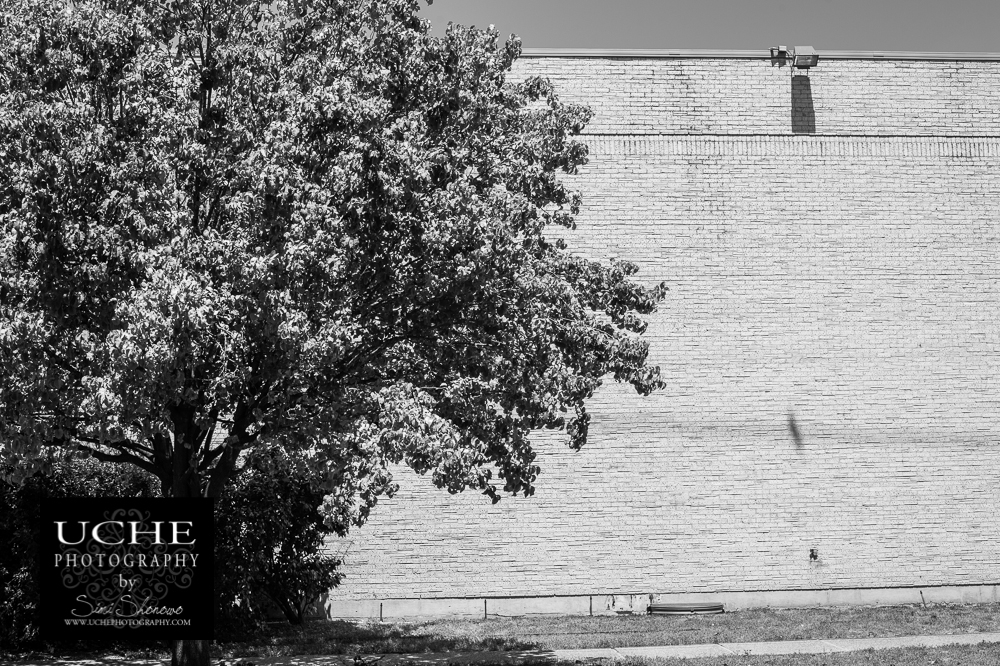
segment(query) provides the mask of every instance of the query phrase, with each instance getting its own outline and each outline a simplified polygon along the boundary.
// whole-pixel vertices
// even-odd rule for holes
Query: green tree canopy
[[[644,394],[663,385],[657,368],[647,366],[642,316],[653,311],[664,290],[634,282],[635,266],[623,261],[599,262],[575,256],[550,228],[573,228],[581,198],[559,178],[587,161],[586,146],[574,138],[591,116],[587,108],[561,103],[546,80],[509,81],[520,42],[498,43],[497,33],[451,26],[445,37],[432,37],[416,0],[299,0],[266,4],[244,0],[0,0],[0,450],[9,478],[17,480],[53,459],[82,454],[136,465],[158,476],[166,496],[217,495],[242,464],[240,453],[265,443],[303,452],[326,474],[328,522],[342,532],[363,521],[377,496],[392,491],[391,465],[403,462],[450,491],[530,493],[538,471],[528,434],[539,428],[565,429],[571,446],[580,448],[587,438],[586,401],[609,373]]]

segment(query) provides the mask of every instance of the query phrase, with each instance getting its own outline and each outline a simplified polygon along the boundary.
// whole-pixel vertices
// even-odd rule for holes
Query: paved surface
[[[709,644],[566,650],[499,652],[461,652],[371,655],[361,657],[343,656],[306,656],[232,659],[215,662],[220,666],[346,666],[451,666],[482,663],[516,666],[551,663],[556,661],[579,662],[620,659],[628,656],[681,658],[798,653],[809,654],[906,647],[935,647],[960,644],[1000,643],[1000,632],[969,634],[914,636],[890,638],[806,640],[770,642]],[[162,666],[170,661],[111,659],[31,660],[12,662],[18,666]]]

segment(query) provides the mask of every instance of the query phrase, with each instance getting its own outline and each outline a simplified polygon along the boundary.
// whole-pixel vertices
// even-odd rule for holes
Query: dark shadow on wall
[[[792,133],[797,134],[811,134],[816,132],[816,125],[810,79],[804,75],[793,75],[791,79],[791,115]]]
[[[801,449],[803,446],[803,440],[793,413],[789,413],[787,423],[788,429],[792,437],[796,449]]]

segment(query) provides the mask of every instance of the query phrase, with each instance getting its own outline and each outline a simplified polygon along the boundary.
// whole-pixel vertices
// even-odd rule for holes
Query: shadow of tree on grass
[[[339,620],[312,620],[299,627],[284,625],[271,625],[268,632],[258,638],[232,645],[239,648],[240,654],[255,654],[259,656],[277,656],[296,653],[339,655],[407,653],[534,650],[540,643],[512,636],[496,634],[489,631],[451,632],[438,621],[402,623],[354,622]],[[221,651],[225,652],[228,644],[220,644]]]

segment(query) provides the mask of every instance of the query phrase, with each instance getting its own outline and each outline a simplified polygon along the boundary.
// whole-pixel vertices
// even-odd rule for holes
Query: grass
[[[790,609],[751,609],[719,615],[693,616],[529,616],[510,618],[429,620],[421,622],[311,622],[301,628],[282,627],[256,640],[217,646],[225,656],[289,656],[299,654],[365,654],[538,649],[542,650],[836,638],[890,637],[925,634],[956,634],[1000,631],[1000,604]]]
[[[467,641],[477,635],[495,640],[516,638],[541,649],[564,649],[812,639],[887,637],[926,634],[944,634],[1000,631],[1000,604],[954,605],[789,609],[750,609],[718,615],[692,616],[536,616],[479,621],[442,620],[419,625],[422,632],[431,631],[438,636]]]
[[[789,609],[750,609],[718,615],[694,616],[528,616],[511,618],[426,620],[421,622],[313,621],[299,628],[275,623],[266,631],[243,642],[217,642],[213,651],[215,658],[315,655],[570,649],[837,638],[891,637],[924,634],[956,634],[1000,631],[1000,604]],[[838,655],[746,657],[702,660],[655,660],[655,666],[738,666],[845,665],[898,666],[951,664],[1000,666],[1000,646],[958,646],[949,648],[889,650]],[[88,643],[52,643],[48,651],[33,656],[73,658],[85,654],[92,657],[165,658],[168,652],[162,642],[110,646]],[[616,663],[620,666],[654,666],[652,661],[639,659]],[[0,655],[1,662],[16,655]]]

